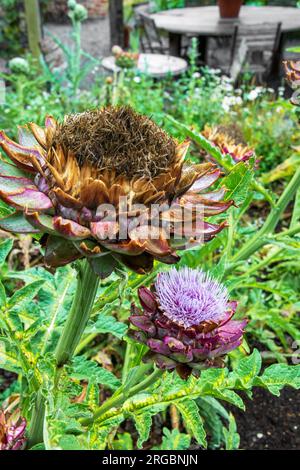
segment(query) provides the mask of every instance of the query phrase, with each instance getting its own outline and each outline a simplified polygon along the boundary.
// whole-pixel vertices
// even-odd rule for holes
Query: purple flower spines
[[[202,271],[184,268],[178,272],[174,267],[167,272],[159,274],[155,286],[161,307],[167,317],[174,322],[185,328],[192,327],[206,320],[214,320],[219,321],[224,315],[228,301],[228,294],[227,290],[223,285],[212,279],[210,275]]]

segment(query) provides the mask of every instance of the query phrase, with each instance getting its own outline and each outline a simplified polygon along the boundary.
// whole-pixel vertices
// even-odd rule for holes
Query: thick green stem
[[[37,393],[32,414],[29,432],[27,447],[30,448],[37,444],[41,443],[43,440],[43,428],[44,424],[45,406],[44,400],[40,391]]]
[[[99,283],[99,279],[92,270],[87,260],[85,260],[80,267],[78,275],[78,281],[77,288],[71,309],[55,352],[57,367],[60,368],[71,359],[78,344],[89,319],[91,310],[93,305]],[[41,442],[43,442],[43,430],[45,410],[45,404],[40,390],[37,394],[32,415],[29,433],[29,447]]]
[[[99,277],[94,273],[89,264],[88,261],[85,260],[78,275],[78,283],[76,293],[73,302],[72,307],[66,322],[55,352],[55,355],[58,367],[61,367],[69,361],[73,355],[85,328],[89,318],[99,284]]]
[[[119,281],[114,281],[110,286],[104,293],[104,295],[96,301],[92,313],[92,315],[112,303],[118,299],[120,294],[118,289]],[[136,290],[142,285],[146,286],[150,284],[152,280],[156,277],[157,273],[155,270],[146,276],[136,276],[133,280],[129,281],[128,286],[131,290]],[[75,351],[75,355],[79,354],[86,346],[96,338],[97,333],[91,333],[82,339]]]
[[[126,380],[131,362],[133,350],[132,344],[131,342],[127,342],[125,356],[122,373],[122,382],[123,384]]]
[[[162,376],[163,372],[161,369],[156,369],[152,374],[147,377],[141,382],[135,386],[130,389],[127,393],[123,393],[119,395],[114,396],[109,399],[105,401],[105,403],[96,410],[92,418],[85,418],[80,421],[83,426],[87,426],[91,424],[95,421],[99,419],[110,409],[120,407],[126,400],[142,391],[146,389],[151,385],[159,378]]]
[[[28,39],[30,50],[34,58],[38,61],[40,57],[41,28],[41,24],[39,4],[38,0],[24,0],[25,10],[25,16],[27,25],[27,29]]]
[[[267,237],[276,227],[279,221],[281,216],[288,204],[293,198],[296,192],[300,185],[300,170],[299,168],[289,183],[273,209],[272,209],[263,226],[241,249],[232,259],[233,263],[247,259],[260,248],[266,243]]]

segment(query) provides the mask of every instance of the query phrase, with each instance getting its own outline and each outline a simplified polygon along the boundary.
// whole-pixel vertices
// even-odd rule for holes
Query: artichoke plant
[[[285,68],[286,78],[292,88],[297,90],[297,92],[293,93],[293,94],[290,99],[291,103],[295,105],[299,105],[300,103],[298,90],[300,86],[300,61],[294,61],[290,60],[288,61],[284,61],[283,63]]]
[[[222,201],[225,193],[224,188],[201,194],[220,177],[220,170],[210,163],[191,165],[184,162],[189,142],[179,144],[148,118],[138,114],[128,107],[109,107],[66,116],[62,123],[58,123],[53,117],[47,116],[44,128],[32,123],[19,128],[19,143],[14,142],[4,132],[0,132],[0,145],[11,161],[0,159],[0,198],[17,211],[0,220],[0,228],[16,233],[42,233],[41,242],[45,247],[45,265],[55,268],[80,258],[87,258],[94,272],[100,276],[108,275],[120,262],[140,274],[151,270],[154,259],[171,264],[177,262],[179,258],[175,251],[197,242],[209,240],[226,226],[225,222],[214,224],[205,221],[205,217],[222,213],[231,205],[233,201]],[[187,209],[189,225],[183,236],[179,230],[183,222],[183,209]],[[157,215],[153,217],[153,205],[158,206]]]
[[[288,61],[283,61],[284,66],[285,68],[286,76],[287,80],[291,83],[293,83],[300,80],[300,61],[294,61],[290,60]]]
[[[112,51],[113,56],[115,57],[115,64],[121,68],[132,68],[136,66],[137,66],[138,61],[139,57],[139,53],[130,52],[128,51],[124,51],[121,47],[116,45],[117,46],[113,46]]]
[[[151,291],[145,287],[139,288],[139,298],[142,309],[133,305],[130,320],[135,329],[131,329],[129,333],[130,337],[148,346],[149,350],[144,357],[144,361],[154,361],[159,368],[171,371],[175,369],[182,378],[186,378],[192,373],[197,376],[200,370],[211,367],[220,367],[223,363],[222,357],[241,344],[246,321],[231,320],[237,308],[237,302],[229,300],[227,289],[208,274],[202,271],[185,268],[178,270],[172,268],[168,272],[160,273]]]
[[[9,410],[0,410],[0,450],[23,450],[26,444],[25,432],[26,428],[26,420],[20,416],[19,410],[15,410],[12,414]]]
[[[247,161],[255,155],[254,149],[248,146],[241,142],[240,136],[237,137],[235,134],[234,129],[233,130],[226,126],[218,126],[210,127],[206,125],[202,133],[204,137],[216,146],[224,155],[229,154],[236,163],[243,161]]]

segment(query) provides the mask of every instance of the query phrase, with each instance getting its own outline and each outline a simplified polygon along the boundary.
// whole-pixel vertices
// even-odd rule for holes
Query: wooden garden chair
[[[237,63],[240,63],[240,73],[247,71],[254,74],[257,78],[258,82],[262,83],[264,77],[268,77],[271,71],[273,64],[277,57],[280,42],[281,30],[281,23],[276,24],[272,23],[265,23],[263,24],[246,26],[242,25],[239,26],[236,38],[235,52],[233,56],[233,60],[229,67],[229,73],[231,73],[233,67],[236,72]]]
[[[208,38],[208,50],[207,54],[208,60],[208,65],[219,68],[227,75],[234,60],[234,56],[236,52],[238,29],[238,25],[233,25],[231,34],[224,36],[212,37]]]
[[[141,31],[141,35],[140,40],[142,51],[146,53],[151,53],[168,54],[169,49],[163,42],[162,38],[156,26],[155,22],[148,14],[140,12],[138,16],[138,24]]]

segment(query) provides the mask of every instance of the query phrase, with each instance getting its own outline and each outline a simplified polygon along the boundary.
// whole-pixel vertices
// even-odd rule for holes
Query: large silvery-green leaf
[[[87,327],[86,330],[87,333],[102,333],[106,334],[109,333],[115,336],[121,340],[125,334],[127,330],[127,326],[123,323],[116,320],[116,318],[111,315],[105,314],[100,313],[97,319],[94,323],[90,322]]]
[[[34,298],[37,294],[44,283],[44,280],[38,280],[31,283],[16,291],[13,295],[8,301],[8,308],[16,307],[18,311],[19,310],[21,309],[24,303],[28,302]]]
[[[222,183],[228,190],[224,200],[234,200],[235,204],[238,205],[242,203],[246,197],[248,192],[249,186],[252,180],[253,172],[248,165],[242,162],[236,164],[227,176],[222,179]]]
[[[70,367],[70,376],[79,380],[84,380],[88,381],[92,379],[94,383],[102,384],[114,390],[122,384],[113,373],[102,367],[97,364],[96,362],[87,360],[84,356],[78,356],[73,359],[72,364]]]

